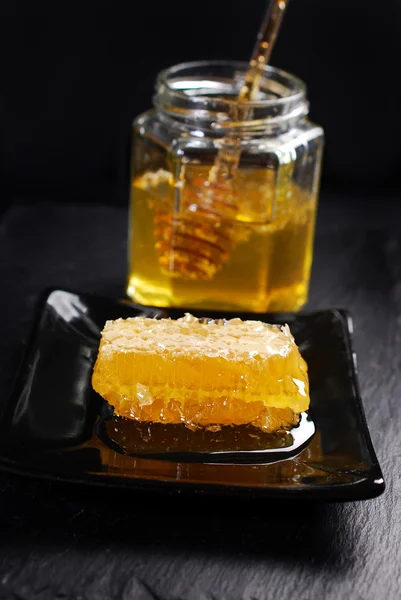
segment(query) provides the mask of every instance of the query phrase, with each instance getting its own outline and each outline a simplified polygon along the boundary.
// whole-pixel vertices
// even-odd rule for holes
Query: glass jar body
[[[218,87],[223,80],[227,98],[235,97],[238,76],[212,78],[204,75],[199,78],[181,77],[180,92],[172,100],[163,88],[156,98],[156,108],[138,117],[133,123],[129,236],[129,267],[127,293],[134,301],[146,305],[195,309],[262,312],[297,311],[307,300],[313,253],[313,242],[324,131],[306,119],[305,96],[299,93],[298,79],[286,96],[289,85],[276,86],[273,98],[266,93],[267,98],[245,112],[237,123],[233,123],[229,99],[222,108],[214,101],[224,94]],[[227,152],[235,154],[237,164],[228,174],[223,168],[211,179],[211,172],[216,169],[216,158]],[[292,77],[270,68],[267,79],[270,86],[280,78]],[[183,108],[179,101],[186,102],[185,92],[191,101],[203,99],[203,104]],[[194,80],[199,89],[193,94]]]

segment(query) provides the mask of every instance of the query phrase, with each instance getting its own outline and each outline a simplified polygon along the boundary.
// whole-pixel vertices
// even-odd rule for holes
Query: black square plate
[[[131,316],[180,316],[182,312],[147,308],[116,300],[52,289],[41,302],[38,316],[14,390],[0,425],[0,468],[15,473],[66,481],[108,486],[186,490],[197,492],[285,498],[308,498],[329,500],[354,500],[378,496],[384,489],[384,481],[372,446],[361,403],[351,342],[351,319],[345,311],[333,309],[304,314],[258,315],[260,319],[276,323],[288,323],[308,364],[311,390],[311,412],[317,431],[308,444],[295,456],[266,463],[253,461],[230,464],[127,456],[104,444],[98,433],[99,416],[104,405],[102,399],[91,389],[91,377],[101,330],[106,320]],[[255,318],[255,315],[240,314],[241,318]],[[207,316],[220,317],[224,315],[214,313]]]

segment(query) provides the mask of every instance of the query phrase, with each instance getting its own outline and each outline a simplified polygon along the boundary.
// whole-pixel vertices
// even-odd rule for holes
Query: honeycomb
[[[299,413],[309,408],[309,388],[306,364],[299,352],[288,326],[281,327],[257,321],[199,319],[189,314],[177,320],[138,317],[106,322],[103,332],[92,379],[93,388],[114,407],[115,414],[143,422],[183,424],[190,428],[249,424],[268,432],[289,428],[298,422]]]

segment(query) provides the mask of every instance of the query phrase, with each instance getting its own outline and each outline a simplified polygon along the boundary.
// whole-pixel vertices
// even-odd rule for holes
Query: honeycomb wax
[[[93,388],[113,406],[116,414],[143,422],[183,424],[191,428],[251,424],[265,431],[275,431],[289,428],[298,422],[299,414],[309,408],[309,389],[306,363],[300,354],[288,326],[269,325],[260,321],[243,321],[237,318],[229,320],[200,320],[189,314],[177,320],[138,317],[105,322],[92,380]]]

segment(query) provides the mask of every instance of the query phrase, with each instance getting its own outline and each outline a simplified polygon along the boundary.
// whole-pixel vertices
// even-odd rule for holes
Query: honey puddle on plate
[[[315,425],[307,413],[302,413],[298,425],[290,431],[280,431],[273,433],[267,433],[251,425],[233,426],[226,426],[213,430],[201,427],[192,431],[182,424],[145,423],[114,415],[111,407],[105,403],[103,412],[96,428],[97,435],[105,445],[119,453],[128,456],[160,459],[205,462],[273,462],[296,455],[309,443],[315,432]]]

